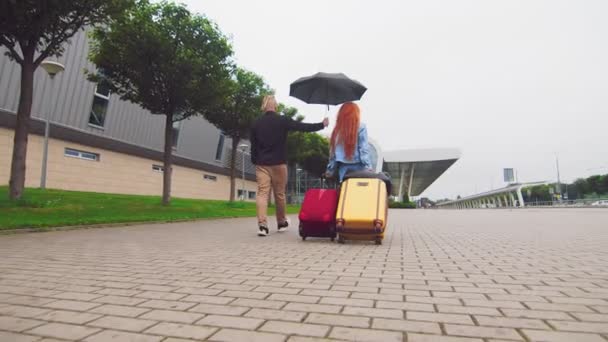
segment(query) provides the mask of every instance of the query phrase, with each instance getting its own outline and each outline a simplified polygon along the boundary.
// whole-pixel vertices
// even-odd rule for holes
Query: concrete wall
[[[61,189],[70,190],[147,195],[162,195],[162,173],[152,169],[152,165],[163,165],[157,161],[56,139],[50,139],[49,145],[47,187]],[[229,200],[229,177],[224,175],[181,166],[174,166],[172,188],[172,197]],[[28,146],[26,181],[26,187],[39,187],[43,144],[43,137],[38,135],[30,134]],[[0,127],[0,185],[9,184],[11,157],[13,145],[13,130]],[[64,156],[65,147],[78,150],[100,154],[100,161],[93,161]],[[245,186],[248,191],[258,191],[255,182],[247,181]],[[205,174],[215,176],[217,181],[204,179]],[[236,185],[237,189],[241,187],[241,179],[239,178]]]

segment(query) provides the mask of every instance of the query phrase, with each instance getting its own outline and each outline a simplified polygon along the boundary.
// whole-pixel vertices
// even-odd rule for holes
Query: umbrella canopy
[[[357,81],[349,78],[342,73],[326,73],[320,72],[310,76],[300,78],[290,85],[290,95],[310,104],[318,104],[337,105],[345,102],[359,100],[365,92],[367,88]]]

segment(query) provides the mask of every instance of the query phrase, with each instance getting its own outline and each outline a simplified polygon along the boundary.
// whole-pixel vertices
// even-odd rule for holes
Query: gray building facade
[[[65,54],[55,60],[65,65],[65,70],[52,81],[41,67],[35,71],[31,134],[40,134],[43,121],[49,116],[52,124],[51,137],[57,139],[154,160],[161,162],[164,137],[164,115],[155,115],[135,104],[122,100],[117,96],[109,93],[102,85],[91,82],[86,79],[85,71],[95,72],[95,67],[87,58],[89,52],[88,39],[86,32],[79,32],[66,46]],[[178,132],[174,147],[175,163],[181,166],[222,175],[229,175],[228,165],[231,152],[231,142],[228,137],[224,137],[221,131],[201,117],[196,116],[175,124],[174,128]],[[0,128],[12,129],[19,99],[20,66],[4,55],[4,50],[0,47]],[[254,168],[246,154],[245,162],[246,178],[254,181]],[[238,177],[241,177],[242,163],[243,159],[240,150],[237,154]]]

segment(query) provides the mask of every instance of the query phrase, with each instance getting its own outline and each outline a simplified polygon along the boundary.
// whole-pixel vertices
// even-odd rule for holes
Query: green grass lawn
[[[251,217],[256,215],[255,204],[250,202],[235,202],[208,200],[173,198],[170,207],[162,207],[160,196],[141,196],[54,190],[26,189],[23,198],[18,201],[8,201],[8,186],[0,186],[0,230],[24,228],[35,228],[41,230],[51,227],[112,223],[188,220],[210,218]],[[297,213],[300,208],[296,206],[288,206],[288,213]],[[269,214],[275,210],[270,207]]]

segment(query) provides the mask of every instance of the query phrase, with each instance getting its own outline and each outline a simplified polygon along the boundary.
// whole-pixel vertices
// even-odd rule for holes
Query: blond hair
[[[265,112],[270,111],[276,111],[277,105],[278,105],[274,95],[266,95],[268,96],[264,96],[262,103],[261,109]]]

